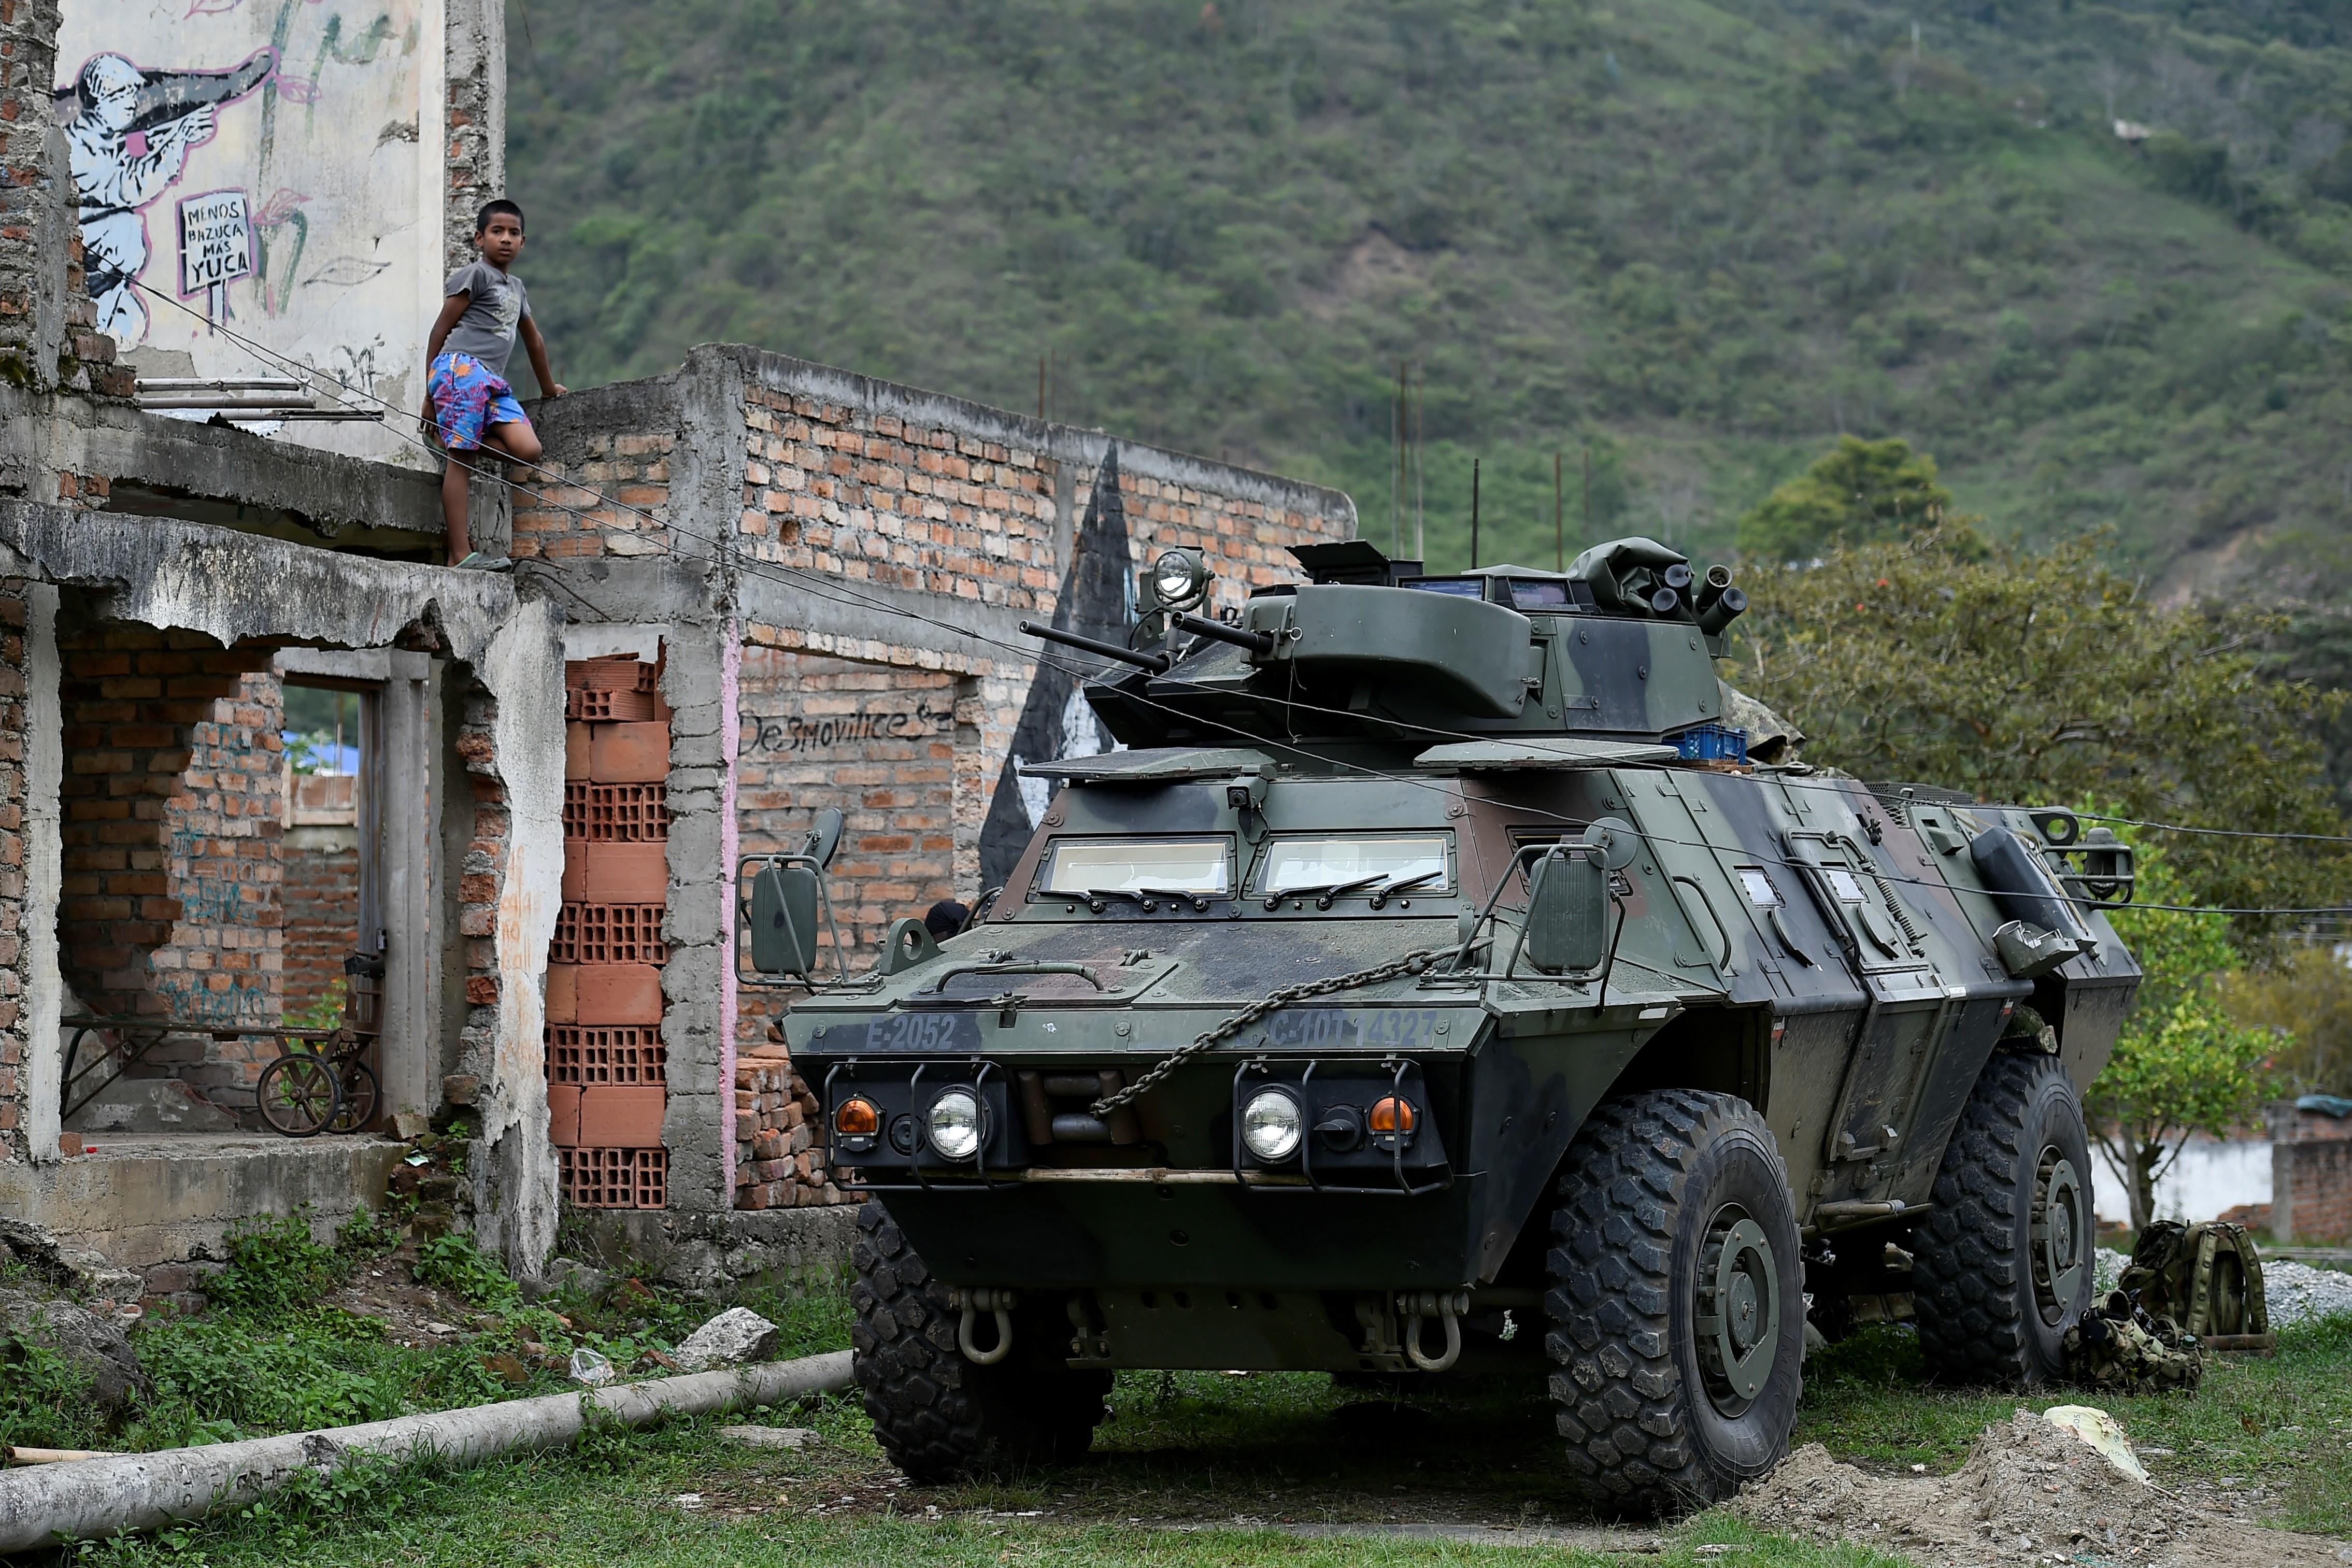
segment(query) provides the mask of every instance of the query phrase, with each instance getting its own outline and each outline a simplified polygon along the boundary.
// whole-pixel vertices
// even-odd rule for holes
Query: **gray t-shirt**
[[[471,295],[467,308],[445,342],[442,353],[466,354],[477,359],[494,374],[503,379],[520,321],[530,314],[522,280],[478,258],[450,274],[445,288],[445,298],[466,292]]]

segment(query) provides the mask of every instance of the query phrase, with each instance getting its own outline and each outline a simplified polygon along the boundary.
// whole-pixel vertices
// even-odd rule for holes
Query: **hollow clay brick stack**
[[[736,1071],[737,1155],[736,1208],[755,1209],[825,1205],[852,1201],[840,1191],[825,1163],[824,1142],[819,1134],[820,1102],[793,1066],[779,1030],[772,1026],[769,1040],[740,1054]]]
[[[565,1194],[579,1207],[666,1208],[667,1152],[661,1142],[667,1096],[662,1024],[663,917],[667,894],[668,714],[658,695],[658,667],[624,655],[568,663],[563,899],[551,951],[547,991],[547,1064],[552,1141],[559,1150]]]

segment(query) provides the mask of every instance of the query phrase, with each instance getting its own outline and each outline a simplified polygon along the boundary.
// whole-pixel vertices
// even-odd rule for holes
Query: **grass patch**
[[[1318,1374],[1121,1373],[1093,1452],[1083,1463],[966,1486],[918,1489],[887,1465],[856,1402],[835,1398],[731,1419],[813,1426],[822,1440],[799,1452],[744,1448],[716,1437],[717,1420],[679,1421],[651,1432],[594,1431],[571,1450],[509,1457],[467,1471],[431,1463],[313,1478],[236,1513],[149,1536],[81,1544],[80,1560],[118,1564],[1058,1564],[1160,1568],[1235,1563],[1386,1564],[1527,1563],[1526,1549],[1387,1533],[1304,1535],[1299,1530],[1469,1523],[1576,1531],[1597,1525],[1572,1493],[1539,1374],[1489,1380],[1404,1400]],[[573,1296],[479,1312],[470,1342],[415,1351],[390,1342],[373,1321],[267,1286],[272,1272],[315,1280],[336,1270],[285,1229],[242,1242],[237,1307],[138,1331],[159,1392],[116,1447],[151,1447],[323,1425],[571,1388],[556,1369],[576,1345],[640,1369],[713,1312],[714,1304],[625,1280],[598,1304]],[[2137,1443],[2176,1451],[2152,1463],[2160,1479],[2241,1475],[2272,1488],[2291,1527],[2352,1538],[2352,1318],[2285,1332],[2277,1357],[2218,1359],[2196,1397],[2104,1399]],[[1796,1437],[1871,1468],[1956,1468],[1983,1426],[2062,1400],[1927,1389],[1911,1334],[1868,1329],[1812,1359]],[[1874,1568],[1899,1561],[1864,1548],[1794,1542],[1710,1511],[1662,1529],[1655,1558],[1666,1568],[1694,1568],[1727,1544],[1752,1568]],[[839,1347],[847,1339],[846,1293],[831,1279],[740,1298],[783,1327],[786,1356]],[[491,1303],[507,1300],[480,1254],[446,1249],[434,1268]],[[34,1399],[13,1381],[0,1390],[0,1421],[71,1407],[69,1395]],[[1547,1560],[1598,1561],[1614,1542],[1591,1534],[1545,1547]]]
[[[165,1537],[91,1546],[93,1559],[123,1563],[401,1563],[793,1564],[796,1568],[1024,1563],[1112,1568],[1186,1568],[1207,1563],[1493,1564],[1531,1562],[1526,1549],[1372,1534],[1303,1538],[1282,1527],[1461,1521],[1571,1528],[1594,1524],[1570,1495],[1540,1388],[1496,1382],[1404,1405],[1319,1374],[1122,1373],[1092,1455],[1082,1464],[969,1487],[913,1488],[882,1460],[862,1412],[844,1399],[751,1418],[817,1429],[823,1441],[799,1453],[742,1449],[717,1439],[714,1421],[681,1422],[650,1433],[596,1435],[569,1452],[517,1457],[463,1472],[426,1468],[355,1481],[346,1495],[299,1496]],[[2178,1449],[2157,1473],[2259,1476],[2285,1500],[2284,1523],[2322,1533],[2352,1534],[2345,1443],[2352,1435],[2352,1321],[2284,1334],[2279,1356],[2220,1361],[2196,1398],[2105,1400],[2137,1442]],[[1983,1426],[2008,1418],[2019,1399],[1924,1389],[1915,1342],[1899,1331],[1869,1330],[1814,1358],[1798,1436],[1869,1468],[1956,1468]],[[1900,1560],[1857,1546],[1823,1547],[1786,1540],[1710,1511],[1664,1529],[1661,1568],[1696,1568],[1706,1545],[1736,1544],[1751,1568],[1871,1568]],[[1570,1542],[1544,1551],[1546,1561],[1595,1562],[1606,1553]]]

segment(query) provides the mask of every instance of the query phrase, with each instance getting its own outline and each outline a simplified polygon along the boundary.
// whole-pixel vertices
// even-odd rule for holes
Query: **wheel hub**
[[[2063,1152],[2054,1146],[2045,1147],[2038,1161],[2031,1223],[2031,1252],[2037,1303],[2044,1322],[2053,1327],[2062,1324],[2082,1295],[2087,1266],[2084,1244],[2083,1189],[2079,1175]]]
[[[1696,1296],[1696,1337],[1703,1375],[1711,1399],[1724,1415],[1738,1415],[1762,1392],[1772,1372],[1778,1351],[1780,1303],[1776,1261],[1763,1228],[1738,1205],[1725,1206],[1710,1222],[1701,1249]]]

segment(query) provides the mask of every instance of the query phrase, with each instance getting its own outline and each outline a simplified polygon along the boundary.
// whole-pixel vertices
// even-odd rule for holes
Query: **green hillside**
[[[1484,555],[1549,560],[1555,453],[1562,453],[1570,550],[1591,522],[1725,551],[1737,515],[1843,432],[1906,436],[1938,458],[1963,507],[2036,539],[2111,523],[2139,568],[2180,584],[2259,572],[2264,587],[2331,598],[2352,593],[2352,400],[2344,374],[2352,336],[2352,9],[2318,0],[1929,1],[1916,7],[1842,0],[516,0],[509,7],[511,188],[532,214],[527,275],[562,371],[576,384],[667,369],[693,342],[734,339],[1019,408],[1036,407],[1042,357],[1054,416],[1345,485],[1376,540],[1391,530],[1392,397],[1401,359],[1423,378],[1428,547],[1441,563],[1465,557],[1471,458],[1483,459]],[[2117,116],[2158,129],[2137,146],[2112,133]]]

